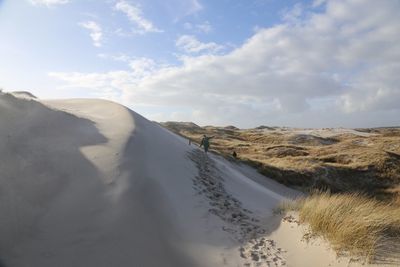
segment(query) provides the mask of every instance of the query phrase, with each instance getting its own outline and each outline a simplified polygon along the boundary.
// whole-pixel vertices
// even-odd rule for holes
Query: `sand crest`
[[[21,99],[9,94],[0,94],[0,173],[0,258],[4,266],[181,266],[312,266],[313,261],[322,265],[340,266],[347,260],[337,261],[329,248],[316,244],[317,250],[301,248],[300,231],[288,226],[271,212],[281,200],[300,194],[264,177],[251,168],[233,163],[211,154],[206,155],[195,146],[189,146],[186,140],[149,121],[136,113],[118,104],[104,100],[84,99],[41,101],[30,98]]]

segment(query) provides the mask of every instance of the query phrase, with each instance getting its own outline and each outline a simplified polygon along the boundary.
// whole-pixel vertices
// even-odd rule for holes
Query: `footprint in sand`
[[[226,191],[221,171],[216,167],[215,162],[201,151],[194,150],[188,153],[188,157],[193,161],[198,169],[198,174],[193,181],[193,187],[196,191],[198,195],[204,196],[208,201],[210,206],[209,213],[218,217],[229,226],[223,226],[222,230],[231,234],[241,245],[238,252],[242,258],[246,260],[245,266],[284,266],[286,263],[282,256],[285,251],[277,247],[274,241],[261,236],[265,233],[265,229],[259,224],[260,220],[249,210],[244,208],[241,202]]]

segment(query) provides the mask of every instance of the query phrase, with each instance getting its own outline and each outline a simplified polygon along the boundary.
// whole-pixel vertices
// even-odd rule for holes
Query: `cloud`
[[[146,77],[149,77],[156,72],[159,68],[163,68],[159,65],[153,60],[148,58],[142,57],[140,58],[133,59],[129,61],[129,66],[132,70],[131,75],[139,79],[142,79]]]
[[[136,71],[142,67],[127,70],[119,75],[112,73],[98,73],[106,86],[113,84],[120,95],[118,100],[133,107],[140,105],[167,107],[172,111],[185,110],[181,117],[202,124],[236,124],[240,126],[253,126],[259,124],[295,125],[309,127],[349,126],[354,127],[400,124],[400,74],[400,18],[398,14],[400,2],[388,0],[382,1],[328,0],[319,2],[316,10],[311,7],[304,11],[306,15],[294,16],[299,20],[295,23],[286,20],[272,27],[260,29],[241,46],[228,53],[218,55],[210,53],[217,50],[218,45],[214,43],[202,43],[193,36],[181,36],[176,43],[179,49],[194,55],[182,57],[182,63],[176,66],[160,66],[154,62],[143,61],[149,70],[144,72]],[[93,84],[80,83],[94,75],[88,74],[59,73],[52,76],[61,78],[70,86],[89,87],[93,88]],[[158,113],[153,116],[166,119],[172,118],[172,113],[165,112],[163,116]],[[201,51],[206,54],[198,55]],[[150,113],[145,115],[152,117]]]
[[[304,8],[302,4],[300,3],[296,3],[291,9],[287,10],[284,11],[282,17],[285,22],[295,24],[297,23],[301,23],[301,16],[302,16],[304,12]]]
[[[34,5],[43,5],[48,7],[57,5],[61,5],[69,3],[69,0],[30,0],[30,3]]]
[[[327,0],[314,0],[312,4],[312,6],[315,7],[313,8],[318,7],[327,2]]]
[[[179,37],[176,41],[176,46],[181,50],[187,53],[195,54],[198,53],[202,52],[211,53],[215,53],[223,50],[225,46],[219,45],[213,42],[205,43],[200,42],[195,36],[191,35],[184,35]]]
[[[80,88],[89,90],[91,94],[100,97],[121,95],[123,88],[129,88],[132,84],[136,84],[146,77],[150,77],[153,73],[166,66],[162,64],[157,64],[151,59],[142,57],[140,58],[132,58],[123,54],[117,56],[113,56],[104,54],[99,54],[99,57],[114,60],[126,62],[128,63],[130,69],[128,70],[111,71],[103,73],[89,73],[71,72],[67,73],[59,72],[52,72],[48,73],[49,76],[56,79],[68,83],[62,87],[65,88]]]
[[[124,13],[128,18],[128,19],[136,25],[138,34],[139,33],[154,32],[161,32],[161,30],[160,30],[154,26],[152,22],[143,17],[143,13],[141,9],[139,7],[129,3],[126,1],[118,1],[115,6],[115,9],[119,11]]]
[[[83,22],[79,23],[80,26],[90,31],[90,36],[93,42],[93,45],[97,47],[100,47],[102,44],[103,35],[101,26],[97,23],[93,21],[85,21],[87,22]]]
[[[119,53],[115,55],[111,54],[108,54],[100,53],[96,55],[98,56],[98,57],[103,59],[107,59],[115,61],[124,62],[129,62],[131,58],[129,55],[123,53]]]

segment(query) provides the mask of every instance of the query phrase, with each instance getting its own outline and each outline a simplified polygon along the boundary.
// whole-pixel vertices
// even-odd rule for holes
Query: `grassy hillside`
[[[229,157],[235,150],[239,160],[257,167],[260,172],[286,185],[300,189],[307,190],[314,188],[323,189],[328,189],[332,192],[360,192],[382,196],[400,193],[400,128],[382,128],[350,130],[346,129],[299,129],[261,126],[254,129],[240,130],[233,126],[223,127],[215,127],[211,126],[201,127],[193,123],[173,122],[167,122],[161,124],[170,130],[195,142],[199,143],[203,134],[215,136],[211,143],[211,148],[222,155]]]

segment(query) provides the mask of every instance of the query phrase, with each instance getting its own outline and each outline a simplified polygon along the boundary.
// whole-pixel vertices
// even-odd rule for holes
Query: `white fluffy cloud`
[[[139,75],[133,71],[125,71],[117,78],[114,73],[102,73],[104,84],[113,84],[119,90],[121,96],[120,101],[133,107],[137,105],[152,105],[189,110],[180,116],[201,123],[235,124],[242,126],[271,123],[307,126],[336,126],[340,125],[355,126],[399,123],[400,113],[400,60],[400,21],[400,2],[396,0],[369,1],[349,0],[315,1],[315,6],[324,7],[323,11],[307,10],[297,7],[288,14],[282,24],[259,30],[240,47],[225,55],[216,55],[208,54],[197,56],[183,57],[181,66],[154,67],[144,75]],[[192,36],[178,39],[177,46],[189,53],[216,49],[217,44],[203,44]],[[71,86],[86,88],[87,84],[81,84],[80,80],[84,81],[93,74],[79,74],[64,73],[52,75],[66,81]],[[172,116],[157,114],[158,118],[168,119]]]
[[[79,23],[80,26],[90,31],[90,36],[93,42],[93,45],[97,47],[100,47],[102,44],[102,40],[103,36],[102,29],[100,25],[94,21],[85,21],[87,22],[83,22]]]
[[[124,88],[130,88],[131,84],[136,84],[146,77],[148,77],[155,73],[160,68],[158,67],[163,65],[156,64],[152,59],[144,58],[132,58],[126,55],[119,55],[115,56],[100,54],[99,57],[102,58],[126,62],[129,64],[130,70],[116,71],[111,71],[103,73],[86,73],[74,72],[68,73],[52,72],[48,73],[49,76],[61,81],[65,81],[67,83],[63,87],[64,89],[73,88],[84,88],[91,92],[90,94],[100,97],[109,98],[118,101],[123,93]]]
[[[30,0],[30,2],[34,5],[44,5],[49,7],[52,6],[65,4],[69,3],[69,0]]]
[[[215,53],[223,50],[225,46],[219,45],[213,42],[205,43],[199,41],[195,36],[191,35],[184,35],[179,37],[176,41],[176,46],[180,49],[187,53],[192,53],[194,54],[202,52],[211,53]]]
[[[142,10],[137,6],[129,3],[130,2],[124,1],[118,1],[115,6],[115,10],[122,12],[127,16],[129,20],[135,24],[137,28],[136,32],[140,33],[153,32],[162,32],[158,28],[154,26],[152,22],[144,18]]]

